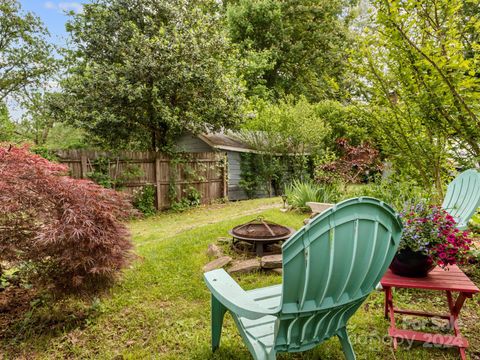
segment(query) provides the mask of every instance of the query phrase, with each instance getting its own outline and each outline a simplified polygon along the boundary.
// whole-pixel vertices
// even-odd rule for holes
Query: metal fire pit
[[[295,230],[266,220],[262,217],[258,217],[258,218],[244,224],[235,227],[228,232],[233,238],[234,249],[237,242],[241,240],[242,241],[252,244],[255,248],[256,255],[260,257],[263,256],[265,250],[264,246],[286,240],[295,232]]]

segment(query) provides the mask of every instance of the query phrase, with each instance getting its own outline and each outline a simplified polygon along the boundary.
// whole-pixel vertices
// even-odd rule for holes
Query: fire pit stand
[[[258,217],[258,218],[242,225],[237,226],[228,232],[233,238],[233,243],[234,249],[237,241],[243,241],[251,244],[254,246],[256,255],[260,257],[264,255],[266,245],[277,243],[288,239],[295,231],[294,229],[277,224],[266,220],[262,217]]]

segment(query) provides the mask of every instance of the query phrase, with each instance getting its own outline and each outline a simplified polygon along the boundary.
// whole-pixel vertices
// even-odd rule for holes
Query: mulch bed
[[[24,315],[30,310],[31,302],[36,296],[36,291],[17,286],[9,286],[8,288],[0,292],[0,339],[5,338],[11,326],[20,319],[24,318]]]

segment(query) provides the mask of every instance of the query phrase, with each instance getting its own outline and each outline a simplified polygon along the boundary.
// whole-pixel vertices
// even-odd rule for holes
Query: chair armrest
[[[224,269],[218,269],[205,273],[204,274],[204,279],[213,296],[224,306],[230,311],[237,315],[251,319],[257,319],[269,315],[277,314],[278,310],[274,309],[273,310],[264,308],[248,297],[247,293],[234,281]]]

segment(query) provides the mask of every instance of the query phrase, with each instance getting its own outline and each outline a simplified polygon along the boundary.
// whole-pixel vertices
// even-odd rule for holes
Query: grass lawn
[[[169,359],[252,359],[241,340],[231,318],[227,316],[220,349],[213,355],[210,350],[209,293],[202,279],[202,266],[209,261],[205,253],[207,246],[218,238],[227,236],[227,230],[260,214],[273,221],[297,228],[301,226],[305,215],[280,212],[276,205],[282,202],[278,198],[256,200],[199,208],[181,214],[165,213],[149,219],[131,222],[131,228],[139,257],[108,296],[104,297],[85,310],[73,301],[60,304],[53,308],[36,301],[32,309],[23,314],[23,319],[12,325],[12,330],[0,332],[0,358],[19,358],[140,359],[148,358]],[[350,321],[349,328],[358,359],[458,359],[458,352],[453,349],[436,349],[415,345],[410,349],[403,345],[393,354],[387,334],[388,323],[383,317],[383,293],[375,292]],[[461,322],[462,330],[470,342],[469,354],[473,360],[480,357],[480,296],[466,302]],[[396,294],[397,304],[418,309],[441,310],[446,306],[443,294],[430,294],[422,292],[402,291]],[[312,351],[302,354],[280,355],[278,359],[343,359],[338,340],[334,338],[322,344]],[[242,287],[249,289],[281,282],[281,276],[258,273],[235,277]],[[473,267],[466,269],[475,282],[480,284],[480,271]],[[433,323],[423,322],[424,327],[433,327]]]

